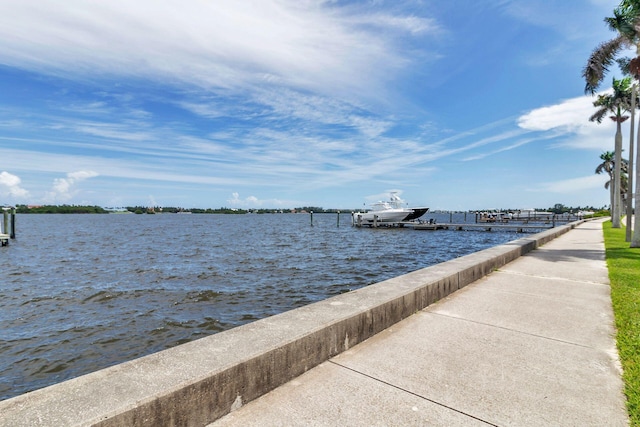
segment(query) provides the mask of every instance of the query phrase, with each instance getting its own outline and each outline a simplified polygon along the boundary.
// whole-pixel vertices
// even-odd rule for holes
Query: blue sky
[[[613,149],[613,123],[588,123],[593,99],[585,94],[581,71],[593,48],[614,36],[602,21],[617,6],[618,0],[372,0],[368,1],[310,0],[112,0],[108,1],[66,0],[63,7],[55,0],[0,0],[0,204],[86,204],[106,206],[150,205],[190,207],[285,208],[300,206],[351,209],[398,191],[409,204],[452,210],[592,205],[598,207],[608,205],[607,177],[594,174],[601,152]],[[610,86],[611,74],[602,89]]]

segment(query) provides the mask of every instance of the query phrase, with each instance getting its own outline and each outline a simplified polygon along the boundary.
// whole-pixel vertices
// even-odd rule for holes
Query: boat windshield
[[[389,201],[379,201],[372,204],[372,210],[377,211],[381,210],[398,209],[402,209],[404,202],[396,193],[391,193]]]

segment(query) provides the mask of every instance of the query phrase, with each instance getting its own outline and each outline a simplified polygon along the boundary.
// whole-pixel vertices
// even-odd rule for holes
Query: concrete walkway
[[[311,370],[258,399],[245,405],[213,423],[210,427],[233,426],[624,426],[628,424],[615,340],[608,276],[604,256],[602,220],[583,224],[526,255]]]

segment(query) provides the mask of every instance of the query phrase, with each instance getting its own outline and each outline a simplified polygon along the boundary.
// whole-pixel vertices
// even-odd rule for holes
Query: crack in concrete
[[[336,362],[333,360],[329,360],[328,362],[340,367],[348,370],[375,381],[394,388],[439,406],[463,415],[484,423],[490,426],[499,427],[498,425],[473,415],[457,409],[450,406],[414,392],[410,390],[388,382],[381,379]]]

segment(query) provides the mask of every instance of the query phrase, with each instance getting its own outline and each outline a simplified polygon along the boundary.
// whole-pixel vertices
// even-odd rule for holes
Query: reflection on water
[[[343,214],[338,228],[336,214],[314,214],[312,227],[309,215],[299,214],[255,215],[17,215],[17,239],[0,249],[0,258],[3,263],[0,291],[0,400],[278,313],[517,238],[518,234],[501,232],[418,231],[407,229],[362,229],[351,227],[350,214]],[[447,214],[439,222],[450,220]]]

